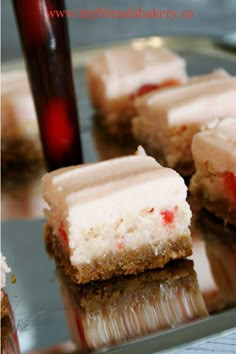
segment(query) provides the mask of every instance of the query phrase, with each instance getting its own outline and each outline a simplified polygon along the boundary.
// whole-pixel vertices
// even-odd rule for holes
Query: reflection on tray
[[[171,328],[179,325],[207,315],[207,311],[203,299],[199,290],[196,274],[193,268],[193,262],[189,260],[174,261],[161,270],[149,271],[139,275],[119,278],[104,282],[96,282],[81,286],[70,283],[64,276],[59,275],[61,286],[61,293],[65,308],[65,312],[72,339],[78,349],[85,350],[85,349],[96,350],[123,342],[129,339],[146,335],[157,331],[163,329]]]
[[[236,268],[236,229],[232,227],[224,225],[223,221],[216,218],[209,213],[203,210],[193,215],[192,225],[193,253],[194,267],[198,276],[199,285],[209,312],[213,312],[221,310],[224,308],[231,307],[236,305],[236,284],[235,280]]]
[[[17,331],[15,327],[15,322],[10,302],[9,301],[8,297],[2,290],[1,293],[1,353],[4,354],[20,354],[19,342],[18,341]]]

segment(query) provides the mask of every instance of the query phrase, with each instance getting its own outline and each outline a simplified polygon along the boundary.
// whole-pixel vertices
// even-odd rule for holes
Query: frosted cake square
[[[191,213],[189,205],[186,201],[187,189],[182,178],[173,170],[161,166],[153,158],[147,156],[140,147],[138,155],[113,159],[89,165],[69,167],[57,170],[46,174],[43,178],[43,195],[49,206],[45,213],[48,222],[45,228],[45,238],[48,252],[55,258],[58,266],[63,268],[65,273],[75,282],[84,283],[100,279],[106,279],[125,274],[136,274],[148,269],[162,267],[170,260],[189,256],[192,252],[192,244],[189,228]]]
[[[217,216],[232,224],[236,225],[236,118],[226,118],[222,120],[214,120],[210,123],[204,126],[204,130],[194,136],[192,144],[192,151],[196,172],[191,180],[190,187],[190,192],[200,201],[202,205]]]
[[[166,48],[152,48],[148,47],[141,49],[136,49],[131,46],[123,46],[118,48],[108,49],[88,63],[87,68],[87,84],[92,103],[99,114],[99,119],[109,132],[115,135],[125,135],[130,133],[130,124],[131,118],[135,115],[134,104],[135,98],[153,90],[165,87],[181,84],[187,80],[185,60]]]
[[[132,124],[133,133],[137,141],[145,146],[148,152],[159,160],[162,164],[175,169],[183,175],[191,175],[194,171],[194,166],[192,157],[191,146],[193,135],[199,131],[204,122],[216,118],[224,118],[228,116],[236,116],[236,78],[227,76],[201,80],[195,78],[186,85],[158,92],[156,91],[136,100],[137,117],[133,119]]]
[[[42,153],[37,118],[31,93],[26,72],[22,70],[20,71],[13,71],[2,73],[1,82],[2,91],[1,93],[2,109],[1,124],[2,146],[2,167],[5,168],[11,167],[17,164],[24,164],[42,160]]]

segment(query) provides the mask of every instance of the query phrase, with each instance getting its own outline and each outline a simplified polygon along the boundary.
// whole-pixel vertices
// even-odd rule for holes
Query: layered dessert
[[[235,280],[236,264],[236,229],[233,227],[228,225],[226,226],[222,220],[218,219],[206,211],[202,210],[193,216],[193,221],[191,225],[191,233],[193,240],[193,252],[194,268],[197,274],[200,289],[209,312],[216,312],[225,308],[236,306],[236,284]]]
[[[72,339],[78,350],[90,350],[95,351],[107,347],[119,344],[128,340],[157,332],[163,329],[171,328],[208,315],[198,284],[192,261],[188,260],[178,260],[170,263],[161,270],[147,271],[137,276],[129,276],[102,282],[96,282],[85,285],[72,285],[64,275],[60,276],[62,286],[61,290],[67,319]]]
[[[1,353],[6,354],[12,353],[13,354],[19,354],[20,352],[14,321],[13,313],[7,295],[4,291],[6,284],[6,275],[11,271],[6,262],[6,258],[0,252],[1,272]]]
[[[15,166],[24,165],[37,162],[42,160],[42,154],[36,115],[32,97],[26,73],[27,72],[23,71],[14,71],[2,73],[1,84],[2,90],[1,94],[2,112],[1,120],[2,154],[2,168],[8,169]]]
[[[196,171],[191,180],[190,187],[190,192],[199,200],[202,205],[217,216],[232,224],[236,225],[236,118],[228,118],[221,120],[214,120],[203,127],[203,130],[194,136],[192,144],[192,153],[195,165]]]
[[[42,184],[44,197],[49,206],[45,213],[48,223],[45,228],[45,238],[48,251],[56,260],[57,264],[63,268],[65,272],[74,282],[85,283],[99,279],[108,279],[112,277],[127,274],[136,274],[148,269],[162,267],[171,260],[188,256],[192,253],[192,244],[189,229],[191,214],[190,208],[186,200],[187,189],[182,178],[175,171],[168,168],[164,168],[151,157],[147,156],[140,146],[137,155],[118,158],[88,165],[68,167],[48,173],[43,177]]]
[[[228,116],[236,116],[236,78],[225,75],[227,77],[214,77],[210,79],[193,79],[189,84],[174,88],[158,92],[156,91],[136,100],[137,117],[133,119],[132,124],[133,133],[137,141],[143,144],[149,153],[157,158],[162,164],[175,169],[183,175],[191,175],[194,171],[194,166],[191,149],[192,139],[195,134],[200,131],[201,126],[210,119],[219,118],[224,118]]]
[[[160,88],[178,85],[186,82],[186,65],[184,59],[165,48],[153,48],[147,47],[140,50],[136,49],[131,46],[124,46],[116,48],[109,49],[93,59],[87,66],[87,84],[92,103],[99,114],[99,119],[109,132],[116,135],[127,135],[130,131],[130,126],[131,118],[135,115],[134,102],[135,98],[141,96],[146,93]]]

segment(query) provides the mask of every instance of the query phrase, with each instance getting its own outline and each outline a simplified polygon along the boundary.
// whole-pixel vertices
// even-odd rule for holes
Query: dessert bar
[[[199,200],[202,205],[217,216],[232,224],[236,225],[236,118],[231,117],[220,120],[213,120],[202,129],[205,129],[194,136],[192,144],[192,153],[195,165],[196,171],[191,180],[190,187],[190,192]]]
[[[192,156],[191,147],[192,139],[195,133],[199,132],[201,127],[206,121],[216,118],[224,118],[228,116],[236,116],[236,78],[228,76],[215,78],[214,74],[214,78],[206,80],[195,79],[188,84],[178,87],[148,94],[143,97],[136,100],[137,117],[133,119],[132,123],[133,133],[137,141],[144,145],[148,153],[154,156],[162,163],[167,166],[175,169],[183,175],[191,175],[194,171],[194,166]]]
[[[14,71],[2,73],[1,83],[2,87],[1,97],[2,105],[1,131],[2,139],[2,168],[6,169],[21,165],[21,166],[38,161],[42,161],[42,153],[37,120],[32,97],[26,73],[23,69],[22,71]]]
[[[136,274],[148,269],[162,267],[170,260],[189,256],[192,252],[192,243],[189,230],[191,214],[190,207],[186,201],[187,189],[182,178],[173,170],[161,166],[151,157],[147,156],[140,146],[137,155],[118,158],[88,165],[68,167],[54,171],[45,175],[42,182],[44,198],[48,204],[48,209],[44,212],[48,222],[45,228],[45,236],[48,252],[55,258],[58,265],[63,267],[65,272],[77,283],[86,283],[92,280],[105,279],[125,274]]]
[[[99,114],[98,116],[99,120],[107,129],[111,133],[115,135],[125,135],[130,133],[130,126],[131,118],[135,115],[134,104],[135,98],[141,96],[146,93],[160,88],[178,85],[184,83],[187,78],[185,69],[186,65],[184,59],[165,48],[153,48],[147,47],[140,50],[136,49],[131,46],[125,46],[117,48],[108,49],[91,61],[87,66],[87,84],[92,103]]]

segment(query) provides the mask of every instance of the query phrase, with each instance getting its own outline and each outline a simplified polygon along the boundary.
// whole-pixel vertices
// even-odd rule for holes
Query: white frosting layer
[[[147,47],[141,50],[138,50],[128,46],[105,50],[103,54],[95,58],[92,62],[88,64],[88,71],[92,73],[103,82],[105,96],[111,98],[131,94],[144,85],[149,84],[155,84],[160,85],[170,80],[176,80],[182,82],[186,82],[186,74],[185,70],[186,66],[184,59],[183,59],[172,52],[164,48],[153,48]]]
[[[116,251],[119,242],[129,249],[134,249],[145,244],[152,244],[157,240],[172,238],[176,236],[189,234],[188,227],[192,215],[186,200],[187,189],[182,178],[173,170],[161,167],[152,157],[143,156],[132,156],[119,158],[81,167],[74,167],[58,170],[45,175],[43,179],[44,196],[50,207],[46,214],[56,234],[61,223],[69,236],[69,243],[71,254],[71,260],[73,264],[89,262],[92,257],[101,256],[109,251]],[[173,222],[165,226],[165,212],[173,214]],[[153,252],[159,253],[158,249]]]
[[[6,285],[6,274],[10,272],[11,270],[8,266],[6,262],[6,259],[3,255],[2,257],[2,253],[0,254],[1,262],[1,289],[3,289]]]
[[[225,78],[229,78],[230,76],[230,74],[228,72],[221,68],[217,69],[212,71],[212,72],[205,74],[197,76],[190,77],[188,81],[187,82],[188,85],[191,84],[199,83],[211,80]]]
[[[38,128],[35,110],[30,88],[27,77],[26,72],[22,70],[23,71],[17,71],[7,72],[2,74],[1,82],[2,88],[1,96],[2,104],[2,121],[1,130],[3,138],[15,138],[30,137],[33,135],[38,134]]]
[[[204,162],[209,161],[216,171],[222,172],[227,171],[233,172],[236,176],[236,118],[232,117],[221,120],[214,120],[210,122],[206,125],[204,127],[205,130],[195,135],[193,139],[192,146],[192,151],[193,157],[197,166],[204,163]]]
[[[136,107],[138,114],[141,118],[137,119],[144,119],[151,122],[153,126],[165,128],[191,124],[201,124],[209,119],[222,118],[229,116],[236,116],[236,78],[230,77],[222,78],[193,82],[189,85],[180,86],[166,90],[156,91],[136,101]]]

